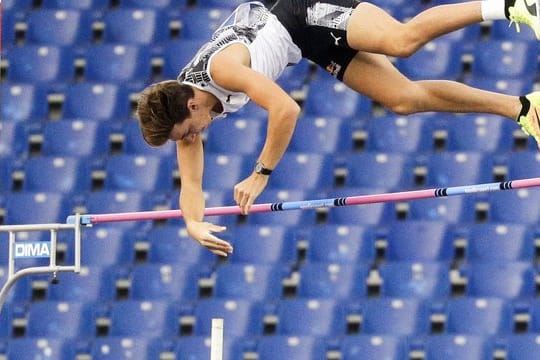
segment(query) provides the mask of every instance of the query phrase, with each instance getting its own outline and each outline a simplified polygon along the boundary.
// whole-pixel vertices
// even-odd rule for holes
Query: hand
[[[185,224],[189,235],[203,246],[207,248],[215,254],[226,257],[228,254],[233,252],[232,246],[227,242],[213,235],[214,232],[222,232],[226,230],[226,227],[213,224],[208,222],[191,221]]]
[[[240,208],[241,208],[242,214],[247,215],[251,206],[259,195],[264,189],[268,182],[269,176],[253,173],[247,178],[238,184],[234,188],[234,199]]]

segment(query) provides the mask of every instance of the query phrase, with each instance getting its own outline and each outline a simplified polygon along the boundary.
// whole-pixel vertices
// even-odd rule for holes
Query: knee
[[[413,27],[403,24],[399,32],[395,33],[395,38],[391,43],[392,53],[387,55],[403,58],[411,57],[424,43],[420,35]]]
[[[400,89],[399,93],[395,94],[391,97],[389,97],[381,104],[385,107],[394,113],[400,115],[409,115],[420,112],[424,111],[423,102],[424,104],[422,93],[418,87],[414,82],[411,82],[411,85],[406,88]]]

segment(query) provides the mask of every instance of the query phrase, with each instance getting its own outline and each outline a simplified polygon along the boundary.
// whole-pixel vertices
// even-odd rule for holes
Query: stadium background
[[[538,297],[538,262],[540,243],[540,191],[534,189],[364,206],[317,211],[313,210],[211,219],[229,227],[224,237],[236,247],[230,258],[218,258],[188,238],[181,221],[112,224],[84,229],[82,274],[59,274],[59,283],[53,286],[48,275],[22,279],[13,289],[0,316],[0,359],[208,359],[211,317],[225,317],[225,358],[292,359],[531,359],[540,352],[540,301]],[[137,92],[152,82],[173,78],[238,0],[11,0],[2,2],[2,29],[0,155],[0,213],[3,224],[63,222],[73,212],[96,213],[177,208],[179,184],[173,144],[154,150],[143,144],[133,111]],[[510,121],[491,115],[424,114],[399,117],[347,89],[305,60],[298,66],[288,69],[279,82],[302,105],[303,113],[290,147],[258,203],[311,199],[470,184],[540,176],[540,157],[535,144]],[[539,44],[525,25],[518,34],[504,22],[478,24],[431,42],[412,57],[394,62],[409,77],[453,79],[511,94],[523,94],[539,88]],[[232,204],[232,186],[250,172],[264,136],[265,113],[251,105],[212,126],[206,135],[205,187],[208,207]],[[397,18],[404,19],[442,1],[376,0]],[[72,238],[62,236],[58,256],[62,263],[72,262]],[[0,237],[0,283],[7,277],[7,238]],[[43,240],[48,234],[26,233],[20,239]],[[21,267],[40,264],[39,259],[18,262]]]

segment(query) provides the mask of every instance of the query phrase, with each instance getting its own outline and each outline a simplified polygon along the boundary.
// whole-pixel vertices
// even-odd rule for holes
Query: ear
[[[197,110],[199,106],[197,101],[193,98],[189,98],[191,99],[188,99],[187,104],[188,109],[192,111],[195,110]]]

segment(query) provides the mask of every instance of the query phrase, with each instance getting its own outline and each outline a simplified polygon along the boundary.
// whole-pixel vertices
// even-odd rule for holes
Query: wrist
[[[254,172],[258,174],[263,175],[269,176],[272,173],[273,169],[270,169],[265,166],[261,161],[257,161],[254,168]]]

